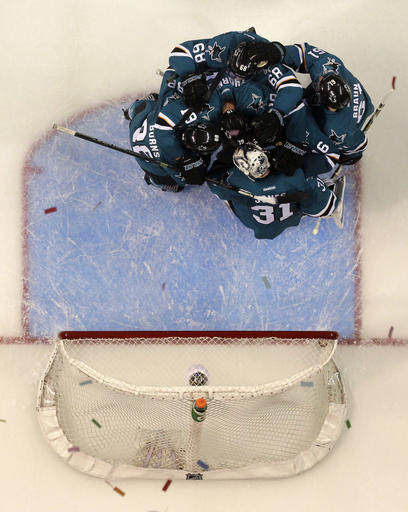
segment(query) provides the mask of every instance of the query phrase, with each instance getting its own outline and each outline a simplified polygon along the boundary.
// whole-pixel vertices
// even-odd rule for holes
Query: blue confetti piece
[[[315,384],[311,381],[301,381],[300,384],[302,387],[313,387],[314,385]]]
[[[204,462],[200,460],[197,460],[197,464],[203,468],[204,470],[208,470],[209,468],[209,466]]]
[[[83,381],[79,383],[80,386],[89,385],[87,384],[91,384],[94,382],[91,380],[85,380],[87,381]]]

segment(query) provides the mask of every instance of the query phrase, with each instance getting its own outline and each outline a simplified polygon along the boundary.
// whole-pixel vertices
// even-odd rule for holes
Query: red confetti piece
[[[167,491],[167,490],[170,485],[172,481],[173,480],[168,479],[162,489],[163,491]]]
[[[71,446],[73,447],[68,448],[68,452],[79,452],[80,450],[80,448],[76,446]]]
[[[162,285],[162,291],[164,291],[166,286],[166,282],[163,282]]]
[[[45,209],[44,212],[45,214],[49,214],[57,211],[57,208],[55,207],[50,207],[52,208]]]
[[[393,330],[394,329],[392,325],[389,330],[388,337],[388,338],[392,338]]]

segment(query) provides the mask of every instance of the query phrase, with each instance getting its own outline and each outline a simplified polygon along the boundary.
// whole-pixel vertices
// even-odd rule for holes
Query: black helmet
[[[229,57],[227,66],[229,70],[233,72],[236,75],[243,78],[249,78],[253,76],[256,72],[257,68],[254,62],[250,60],[248,52],[248,42],[242,42],[236,47]]]
[[[234,146],[238,146],[244,144],[247,138],[247,128],[245,120],[241,113],[234,109],[235,110],[228,110],[222,114],[220,121],[220,129],[221,133],[225,138],[227,142]]]
[[[320,99],[320,103],[327,107],[330,107],[336,110],[342,109],[348,105],[352,99],[352,95],[350,86],[343,77],[334,73],[329,73],[321,78],[318,85],[318,94]]]
[[[204,154],[208,154],[216,150],[220,145],[220,133],[218,128],[214,125],[210,123],[199,123],[194,125],[186,127],[181,136],[182,142],[188,149]]]

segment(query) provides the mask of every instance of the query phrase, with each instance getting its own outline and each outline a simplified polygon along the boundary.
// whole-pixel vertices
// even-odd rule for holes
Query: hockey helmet
[[[349,104],[352,98],[351,88],[344,78],[334,73],[328,73],[321,78],[318,85],[318,94],[320,101],[324,106],[332,108],[336,110],[341,110]]]
[[[186,127],[181,136],[182,142],[188,149],[204,154],[209,154],[216,150],[221,145],[219,128],[210,123],[199,123],[194,125]]]
[[[229,57],[227,66],[230,71],[239,77],[244,78],[250,78],[256,73],[257,69],[256,65],[249,57],[248,46],[248,42],[242,42],[236,47]]]
[[[265,177],[269,174],[269,161],[267,155],[260,147],[253,143],[246,143],[245,145],[235,150],[233,157],[233,163],[243,173],[253,179],[259,179]]]
[[[247,129],[246,122],[242,114],[236,110],[228,110],[221,116],[220,123],[220,129],[222,134],[228,143],[234,146],[238,146],[244,144],[247,137]]]

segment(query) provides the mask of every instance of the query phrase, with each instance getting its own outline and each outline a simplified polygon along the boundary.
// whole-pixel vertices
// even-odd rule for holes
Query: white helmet
[[[253,143],[246,143],[245,145],[235,150],[233,157],[233,162],[236,167],[246,175],[254,179],[259,179],[265,177],[269,172],[269,163],[267,155],[260,147]]]

